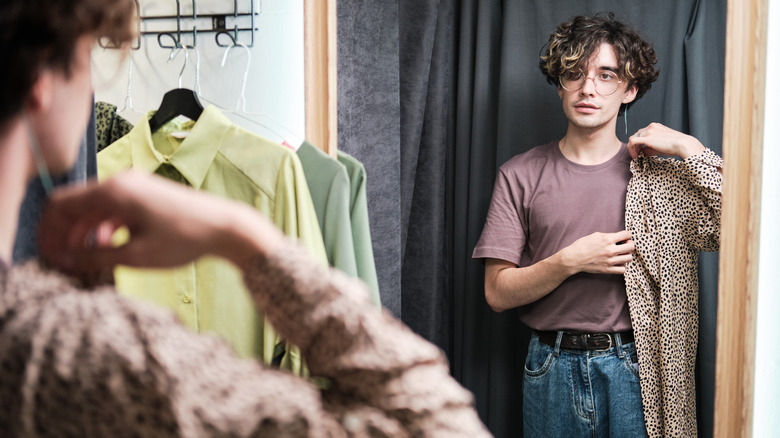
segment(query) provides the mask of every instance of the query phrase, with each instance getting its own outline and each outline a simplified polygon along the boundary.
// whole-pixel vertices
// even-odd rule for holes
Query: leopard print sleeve
[[[329,378],[330,386],[324,390],[292,374],[267,368],[256,361],[238,359],[223,340],[193,333],[178,323],[169,311],[117,296],[110,288],[86,292],[71,284],[70,280],[32,264],[11,268],[0,286],[0,410],[0,429],[11,436],[213,437],[220,436],[488,436],[471,405],[473,397],[450,377],[441,352],[387,315],[378,315],[361,284],[335,272],[310,266],[302,248],[294,248],[287,253],[256,259],[245,271],[250,292],[282,334],[303,347],[313,374]]]
[[[692,192],[692,198],[697,200],[700,206],[695,213],[690,215],[686,224],[688,240],[693,249],[700,251],[719,251],[720,234],[722,179],[721,171],[723,164],[722,159],[710,149],[706,149],[703,153],[692,156],[683,161],[681,167]]]
[[[66,437],[104,436],[119,437],[309,436],[343,436],[340,425],[324,411],[318,391],[309,383],[290,374],[265,368],[256,361],[237,359],[226,343],[215,337],[197,335],[179,324],[169,311],[121,298],[108,289],[86,292],[73,288],[65,278],[30,265],[11,270],[0,300],[0,405],[0,430],[9,436]]]
[[[245,269],[247,284],[259,306],[276,329],[293,343],[300,346],[312,375],[325,377],[332,382],[324,396],[335,415],[351,432],[359,436],[380,432],[380,436],[404,435],[421,436],[489,436],[472,407],[473,397],[450,376],[444,356],[436,347],[425,341],[387,313],[378,314],[370,300],[368,291],[362,283],[335,270],[320,269],[300,262],[304,257],[299,247],[288,252],[256,260],[254,266]]]

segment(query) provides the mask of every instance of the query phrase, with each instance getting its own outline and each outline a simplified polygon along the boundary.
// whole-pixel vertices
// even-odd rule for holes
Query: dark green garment
[[[362,163],[353,157],[338,150],[337,157],[339,162],[345,166],[350,180],[350,216],[358,273],[358,277],[364,281],[375,296],[380,297],[377,274],[373,252],[369,222],[366,189],[366,172]]]
[[[95,126],[97,145],[97,152],[99,152],[115,142],[130,132],[133,128],[133,124],[117,114],[117,107],[111,103],[97,101],[94,106],[95,112]]]

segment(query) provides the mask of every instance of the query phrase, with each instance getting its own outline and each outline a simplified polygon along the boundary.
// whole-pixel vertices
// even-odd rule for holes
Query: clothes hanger
[[[131,92],[133,69],[134,63],[132,54],[134,50],[140,49],[141,40],[140,19],[137,22],[137,42],[135,47],[131,47],[127,54],[129,63],[128,70],[128,77],[127,81],[126,94],[122,108],[116,112],[123,112],[128,110],[139,113],[133,106],[133,100],[132,102]],[[137,17],[141,17],[139,0],[135,0]]]
[[[133,108],[133,104],[131,94],[132,77],[133,69],[133,61],[132,52],[128,54],[129,61],[128,76],[126,94],[124,101],[123,107],[116,112],[122,112],[128,110],[135,112],[139,112]]]
[[[221,67],[224,67],[228,56],[232,48],[237,47],[243,48],[247,56],[247,60],[243,76],[240,94],[235,110],[223,110],[231,113],[243,120],[258,125],[274,134],[282,140],[289,139],[296,144],[292,145],[295,149],[304,141],[304,137],[300,136],[297,132],[285,126],[266,114],[260,113],[251,113],[246,110],[246,87],[248,80],[248,76],[251,64],[251,52],[248,46],[240,42],[229,32],[223,31],[216,34],[217,44],[221,47],[227,47],[222,57]],[[222,33],[231,39],[232,44],[227,45],[219,42],[219,37]],[[267,123],[255,119],[255,117],[263,118],[274,125],[278,129],[275,129]],[[279,130],[284,131],[287,135],[280,134]]]
[[[154,132],[171,120],[180,115],[186,116],[192,120],[197,120],[203,111],[203,107],[196,92],[190,89],[182,88],[182,77],[188,62],[190,46],[177,44],[178,48],[173,49],[169,59],[169,63],[183,47],[185,55],[185,60],[179,75],[178,84],[179,88],[173,89],[165,93],[159,108],[149,121],[150,131]],[[173,38],[170,34],[163,33],[158,36],[158,40],[163,34]]]

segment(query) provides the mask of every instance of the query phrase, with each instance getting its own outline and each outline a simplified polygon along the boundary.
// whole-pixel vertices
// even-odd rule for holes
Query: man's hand
[[[485,290],[486,300],[493,310],[499,312],[534,302],[550,293],[569,277],[581,272],[612,274],[624,274],[627,263],[632,260],[632,251],[636,248],[628,230],[614,233],[595,233],[581,238],[549,257],[526,267],[519,267],[510,261],[488,258],[485,262]]]
[[[659,123],[651,123],[650,125],[637,131],[634,135],[630,137],[627,145],[630,155],[634,158],[641,154],[648,156],[660,155],[671,156],[678,156],[685,159],[693,155],[699,154],[705,150],[704,146],[694,137],[669,128]]]
[[[624,274],[626,264],[632,260],[632,252],[635,248],[635,244],[631,239],[631,234],[627,231],[622,231],[615,233],[594,233],[579,239],[560,251],[560,261],[569,271],[573,275],[580,272],[612,274]]]
[[[285,242],[274,225],[248,207],[239,203],[211,196],[155,176],[129,171],[101,184],[94,182],[84,185],[72,186],[58,190],[52,195],[45,209],[39,228],[39,243],[42,257],[57,268],[76,274],[102,272],[119,264],[140,267],[171,267],[187,263],[207,254],[223,257],[239,265],[258,253],[274,251]],[[131,235],[125,244],[115,247],[111,239],[114,231],[125,226]]]

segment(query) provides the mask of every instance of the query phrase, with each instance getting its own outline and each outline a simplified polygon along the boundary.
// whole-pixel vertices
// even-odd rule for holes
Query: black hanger
[[[184,115],[192,120],[197,120],[203,111],[203,107],[195,91],[183,88],[177,88],[166,92],[158,109],[149,121],[150,131],[155,132],[162,126],[174,118],[180,115]]]
[[[168,33],[162,33],[158,35],[158,42],[161,47],[166,47],[161,44],[161,37],[166,36],[172,39],[175,43],[170,56],[169,61],[178,53],[175,49],[184,50],[185,58],[182,68],[179,74],[179,81],[177,89],[173,89],[165,93],[159,108],[149,121],[150,131],[154,132],[177,116],[183,115],[193,120],[197,120],[203,111],[203,106],[194,90],[182,88],[182,76],[186,68],[189,57],[189,46],[180,44],[178,39]]]

